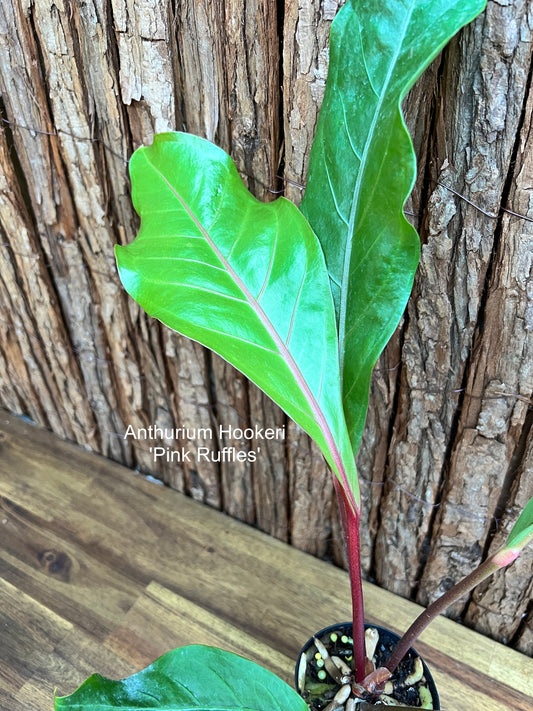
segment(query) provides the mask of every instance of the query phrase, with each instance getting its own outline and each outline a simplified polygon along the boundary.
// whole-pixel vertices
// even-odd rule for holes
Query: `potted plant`
[[[306,191],[300,210],[283,198],[264,205],[247,192],[230,157],[208,141],[184,133],[156,135],[153,145],[137,150],[130,163],[133,203],[142,220],[139,234],[131,245],[117,248],[118,272],[127,291],[151,316],[220,354],[260,387],[318,443],[333,473],[348,555],[353,614],[351,631],[346,630],[351,664],[315,639],[314,657],[335,686],[327,710],[395,703],[387,686],[418,634],[433,617],[494,571],[511,563],[533,535],[533,498],[519,518],[504,547],[425,611],[387,656],[373,661],[365,635],[359,541],[360,499],[355,460],[367,411],[371,372],[378,357],[397,326],[410,293],[419,256],[419,236],[403,215],[403,207],[414,182],[415,156],[399,107],[407,91],[448,40],[483,9],[486,0],[414,0],[392,3],[381,0],[348,0],[331,25],[329,78],[311,153]],[[142,672],[119,683],[92,676],[72,696],[55,698],[55,709],[122,708],[171,709],[202,708],[306,709],[305,701],[277,678],[242,658],[210,647],[186,647],[169,653]],[[414,707],[434,708],[435,700],[418,697]],[[299,665],[301,687],[309,663]],[[339,634],[331,632],[333,646]]]

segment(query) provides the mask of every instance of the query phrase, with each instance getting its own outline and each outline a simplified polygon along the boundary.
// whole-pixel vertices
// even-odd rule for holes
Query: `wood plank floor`
[[[54,688],[61,694],[70,693],[94,670],[116,679],[140,669],[170,648],[193,643],[211,644],[232,650],[266,666],[290,682],[297,653],[307,638],[321,627],[350,618],[348,579],[346,573],[106,460],[96,456],[0,411],[0,710],[4,711],[51,711]],[[533,660],[440,617],[416,645],[435,675],[444,711],[532,711]],[[371,585],[364,585],[368,620],[399,631],[407,627],[419,608]]]

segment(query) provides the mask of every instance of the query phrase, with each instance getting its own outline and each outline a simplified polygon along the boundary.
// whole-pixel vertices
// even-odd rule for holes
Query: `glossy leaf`
[[[175,649],[162,656],[146,669],[123,680],[118,681],[110,680],[96,674],[91,676],[72,695],[55,698],[55,711],[109,711],[116,709],[131,711],[307,711],[307,706],[301,697],[284,682],[270,672],[260,666],[234,654],[219,649],[197,645]]]
[[[397,326],[409,296],[419,256],[419,241],[416,232],[403,216],[403,206],[412,188],[415,176],[415,156],[400,110],[401,101],[416,79],[454,34],[482,10],[486,0],[348,0],[331,25],[330,62],[325,95],[311,153],[307,186],[301,208],[322,243],[331,280],[338,320],[344,408],[354,451],[358,448],[366,416],[371,372],[376,360]]]
[[[141,216],[141,229],[133,244],[115,248],[120,277],[127,291],[150,314],[175,330],[212,349],[235,366],[262,389],[315,439],[345,488],[351,492],[351,503],[357,510],[359,502],[355,465],[341,405],[338,345],[333,302],[323,255],[317,239],[297,207],[283,198],[264,205],[247,191],[227,153],[205,140],[187,134],[169,133],[157,135],[152,146],[137,149],[130,163],[134,207]]]

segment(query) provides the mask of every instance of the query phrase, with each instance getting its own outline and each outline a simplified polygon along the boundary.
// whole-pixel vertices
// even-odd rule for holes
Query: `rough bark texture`
[[[0,135],[0,405],[91,449],[165,480],[168,484],[317,555],[343,562],[343,548],[330,475],[314,445],[266,398],[223,361],[148,319],[123,291],[116,275],[112,245],[132,241],[138,223],[130,205],[127,162],[132,150],[159,131],[184,129],[207,137],[231,152],[245,180],[258,198],[267,199],[284,184],[286,195],[298,203],[305,183],[308,156],[327,75],[329,26],[341,3],[334,0],[291,2],[259,0],[85,0],[14,0],[0,3],[0,81],[2,128]],[[421,264],[405,318],[375,370],[367,427],[359,457],[364,501],[363,550],[366,574],[391,590],[426,604],[498,545],[533,488],[532,391],[533,333],[533,93],[531,89],[533,6],[524,0],[489,1],[486,13],[459,35],[423,76],[404,103],[419,161],[418,181],[407,208],[424,242]],[[532,654],[532,556],[528,555],[452,612],[480,630]],[[224,460],[167,460],[170,452],[206,446],[215,453],[228,446],[256,456],[233,465]],[[129,427],[190,428],[176,437],[123,438]],[[285,436],[257,443],[234,430],[257,425],[284,428]],[[154,460],[155,445],[166,453]]]

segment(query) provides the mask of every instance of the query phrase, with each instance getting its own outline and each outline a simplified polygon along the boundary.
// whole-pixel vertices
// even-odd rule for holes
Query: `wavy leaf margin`
[[[354,452],[358,449],[367,413],[371,373],[377,359],[399,323],[411,291],[420,251],[418,234],[404,217],[403,206],[414,185],[416,164],[413,147],[402,116],[401,102],[415,81],[459,29],[475,18],[486,5],[486,0],[348,0],[332,23],[330,42],[330,61],[325,94],[310,157],[307,185],[301,208],[323,247],[335,301],[339,334],[343,403]]]
[[[342,408],[338,345],[333,302],[321,246],[300,211],[284,197],[265,205],[252,196],[244,185],[230,157],[214,144],[192,135],[178,132],[155,135],[153,145],[137,149],[130,162],[133,203],[142,220],[138,235],[132,244],[115,249],[120,278],[125,288],[150,316],[218,353],[253,381],[317,442],[347,494],[354,511],[359,509],[359,491],[355,465]]]

